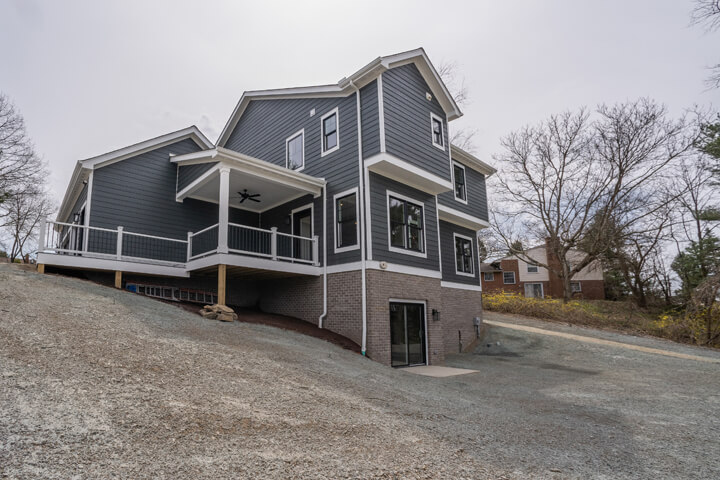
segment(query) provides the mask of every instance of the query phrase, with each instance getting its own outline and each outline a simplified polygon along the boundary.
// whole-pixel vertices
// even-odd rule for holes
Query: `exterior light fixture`
[[[432,320],[436,322],[440,320],[440,312],[436,309],[432,309]]]

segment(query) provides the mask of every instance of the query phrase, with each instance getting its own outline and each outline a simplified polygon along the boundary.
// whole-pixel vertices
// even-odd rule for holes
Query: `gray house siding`
[[[485,176],[467,166],[465,168],[467,200],[467,205],[459,201],[455,200],[454,191],[444,192],[438,195],[438,200],[439,204],[450,207],[483,220],[488,221],[488,215],[487,198]]]
[[[378,102],[378,86],[376,80],[363,87],[360,91],[361,97],[361,112],[362,140],[363,158],[368,158],[380,153],[379,109]]]
[[[284,167],[286,160],[286,139],[303,128],[305,133],[305,167],[301,172],[313,176],[323,178],[327,181],[327,243],[333,245],[333,195],[357,186],[359,172],[358,161],[356,96],[352,95],[341,98],[257,100],[249,103],[246,110],[228,139],[225,147]],[[321,158],[321,117],[338,106],[339,122],[339,149]],[[360,261],[359,250],[334,254],[331,248],[328,252],[328,265]],[[316,205],[315,214],[317,220],[322,218],[322,210]],[[317,228],[318,235],[322,235],[322,228]],[[315,115],[310,116],[311,109],[315,109]],[[264,221],[265,212],[261,216]]]
[[[113,229],[123,225],[125,231],[185,240],[189,231],[198,231],[218,221],[218,205],[188,198],[182,203],[175,201],[176,175],[176,165],[169,162],[169,153],[186,154],[201,150],[190,138],[176,143],[94,170],[90,226]],[[101,251],[105,248],[114,250],[112,243],[113,234],[101,234],[96,232],[90,236],[89,250]],[[168,259],[175,261],[185,260],[185,245],[179,244],[167,250]],[[132,256],[132,245],[129,240],[123,253]],[[148,247],[139,245],[141,241],[136,238],[137,248]]]
[[[383,99],[386,148],[387,152],[411,164],[447,180],[451,178],[447,136],[448,131],[445,113],[435,97],[428,101],[425,94],[431,91],[415,65],[407,65],[388,70],[382,74],[383,84]],[[444,151],[433,145],[431,133],[431,113],[438,115],[443,121],[445,138]]]
[[[211,162],[209,163],[205,163],[193,165],[177,167],[177,192],[180,192],[198,178],[218,163],[216,162]]]
[[[414,267],[439,271],[438,239],[436,210],[435,205],[435,197],[377,174],[370,173],[372,237],[373,251],[373,260],[382,261]],[[389,251],[387,190],[414,199],[423,204],[425,220],[424,230],[425,236],[425,250],[428,258]]]
[[[477,237],[475,232],[469,229],[447,222],[440,220],[440,236],[442,260],[442,280],[457,283],[479,285],[477,249]],[[472,239],[473,249],[473,277],[456,274],[456,268],[455,247],[453,235],[455,233],[463,235]]]

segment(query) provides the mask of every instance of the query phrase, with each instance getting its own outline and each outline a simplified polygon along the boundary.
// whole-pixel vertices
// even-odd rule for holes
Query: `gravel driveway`
[[[170,305],[76,279],[37,274],[0,264],[0,477],[19,478],[683,478],[717,478],[719,473],[720,366],[496,328],[476,353],[450,356],[447,365],[478,369],[479,373],[447,378],[429,378],[387,368],[321,340],[261,325],[211,322]]]

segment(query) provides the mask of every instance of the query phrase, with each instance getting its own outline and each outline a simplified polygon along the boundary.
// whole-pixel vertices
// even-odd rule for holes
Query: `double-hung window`
[[[356,190],[340,193],[335,196],[335,216],[336,226],[335,237],[336,243],[335,248],[335,252],[339,252],[353,249],[358,247],[358,217],[357,194],[357,188]]]
[[[335,109],[322,116],[321,121],[321,155],[325,155],[331,153],[339,148],[338,110],[336,107]]]
[[[466,182],[465,167],[454,162],[453,167],[454,191],[455,199],[464,203],[467,203],[467,195]]]
[[[412,252],[424,253],[424,235],[423,208],[420,204],[401,198],[390,195],[388,200],[389,206],[389,211],[390,245],[391,249],[403,249]]]
[[[445,151],[444,138],[444,124],[442,118],[436,115],[431,113],[431,129],[432,141],[433,145]]]
[[[509,272],[503,272],[503,283],[506,284],[515,284],[515,274],[514,270]]]
[[[456,273],[460,275],[474,276],[473,246],[472,241],[470,238],[456,234],[454,234],[456,262]]]
[[[293,170],[302,170],[304,167],[304,130],[301,130],[286,139],[286,168]]]

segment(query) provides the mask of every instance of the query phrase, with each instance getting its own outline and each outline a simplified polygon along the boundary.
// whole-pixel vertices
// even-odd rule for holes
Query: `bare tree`
[[[44,192],[37,190],[28,190],[21,193],[12,195],[6,203],[7,216],[4,226],[11,239],[11,246],[9,251],[7,252],[11,262],[18,258],[22,258],[28,253],[35,250],[34,240],[42,220],[52,212],[53,208],[52,203]]]
[[[547,240],[549,251],[558,261],[552,262],[530,257],[526,250],[518,254],[521,259],[547,268],[562,280],[564,287],[564,300],[571,298],[570,279],[597,259],[615,240],[635,237],[648,231],[648,219],[657,214],[667,205],[667,198],[659,194],[666,179],[664,173],[670,165],[683,157],[691,149],[694,138],[688,134],[688,124],[684,119],[673,121],[668,119],[665,107],[646,99],[611,106],[600,105],[593,120],[586,109],[554,115],[536,126],[527,126],[502,139],[503,152],[493,157],[500,166],[498,196],[503,209],[492,212],[494,228],[509,248],[519,239],[526,245]],[[580,247],[582,252],[580,257],[568,253]]]
[[[691,14],[691,23],[694,25],[699,25],[705,28],[707,32],[711,32],[720,28],[720,0],[695,0],[695,5]],[[711,73],[706,82],[709,88],[720,88],[720,63],[710,67]]]
[[[465,82],[465,78],[461,73],[457,63],[445,61],[439,64],[437,68],[438,73],[450,92],[456,103],[462,108],[470,104],[470,94]],[[477,129],[466,127],[451,131],[450,143],[468,152],[473,153],[476,149],[474,143],[474,139],[477,133]]]

